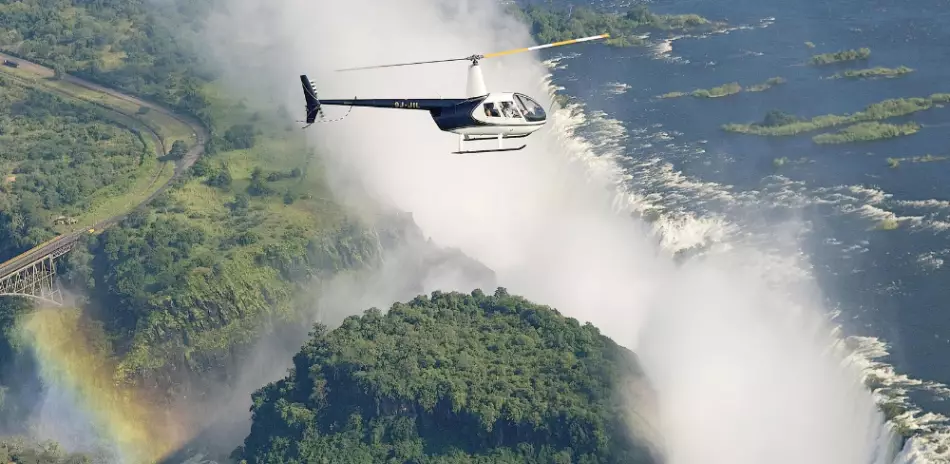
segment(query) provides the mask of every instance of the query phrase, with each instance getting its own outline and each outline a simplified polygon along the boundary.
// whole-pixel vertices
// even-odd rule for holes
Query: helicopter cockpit
[[[484,103],[483,105],[484,115],[489,118],[502,118],[519,121],[538,122],[546,120],[546,115],[542,107],[535,101],[525,95],[516,93],[511,95],[511,99],[498,100]]]
[[[535,101],[526,95],[516,93],[514,96],[517,103],[525,119],[530,122],[544,121],[546,118],[545,110]]]

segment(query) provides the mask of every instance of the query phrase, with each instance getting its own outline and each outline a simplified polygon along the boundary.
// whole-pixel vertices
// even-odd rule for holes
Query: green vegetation
[[[640,5],[632,7],[625,13],[601,13],[585,7],[576,7],[570,10],[553,10],[549,8],[530,5],[522,9],[516,6],[511,6],[511,12],[521,20],[529,25],[533,36],[540,43],[555,42],[570,39],[609,33],[608,44],[616,46],[638,46],[646,43],[640,36],[646,32],[653,31],[714,30],[722,28],[724,23],[710,21],[695,14],[675,15],[658,15],[651,12],[646,6]]]
[[[65,231],[70,231],[124,211],[145,198],[151,185],[159,185],[172,174],[172,169],[157,158],[155,151],[162,153],[161,140],[139,121],[103,107],[89,103],[64,90],[35,85],[18,75],[0,74],[0,127],[4,128],[0,140],[0,260],[4,260]]]
[[[691,95],[698,98],[715,98],[737,94],[737,93],[741,92],[742,88],[737,82],[733,82],[709,89],[697,89],[691,92]]]
[[[26,0],[0,4],[0,49],[53,68],[59,72],[73,73],[136,95],[145,96],[189,114],[200,116],[207,105],[198,89],[211,77],[191,48],[191,43],[186,34],[195,29],[213,3],[208,1],[186,2],[131,2],[120,0],[105,0],[77,3],[51,3],[45,0]]]
[[[862,48],[815,55],[810,59],[810,64],[818,66],[850,61],[865,60],[869,58],[871,52],[869,48]]]
[[[929,154],[921,156],[907,157],[898,158],[890,157],[886,159],[887,163],[891,169],[899,167],[901,162],[918,163],[922,163],[944,161],[950,159],[950,156],[935,156]]]
[[[119,368],[116,380],[155,386],[158,393],[178,397],[180,390],[227,377],[252,343],[277,325],[293,318],[307,302],[294,299],[298,284],[375,261],[380,242],[370,224],[348,220],[325,186],[323,168],[299,131],[288,131],[293,118],[279,107],[256,110],[228,96],[221,85],[200,74],[200,60],[164,26],[190,27],[193,5],[174,13],[153,2],[139,4],[108,0],[62,8],[37,0],[0,5],[0,45],[12,53],[55,65],[56,71],[46,73],[21,60],[20,68],[2,68],[0,126],[0,258],[5,259],[61,232],[125,212],[171,178],[172,169],[156,159],[153,150],[164,145],[169,162],[181,157],[193,140],[191,129],[154,108],[81,87],[62,71],[78,73],[200,116],[212,132],[208,154],[151,203],[100,235],[89,237],[60,264],[59,274],[86,299],[85,313],[102,320],[108,334],[102,342],[114,352]],[[10,339],[19,315],[31,309],[21,300],[4,298],[0,300],[0,357],[5,363],[0,375],[0,390],[11,400],[0,403],[0,420],[20,426],[34,396],[17,390],[33,373],[29,353]]]
[[[233,455],[244,462],[284,462],[549,463],[652,462],[645,450],[632,440],[625,424],[622,397],[614,389],[621,381],[642,376],[635,355],[600,334],[596,328],[562,316],[556,311],[510,295],[500,288],[491,297],[477,290],[469,294],[437,292],[395,305],[384,315],[376,308],[348,318],[333,332],[318,324],[310,340],[294,358],[294,367],[286,378],[270,384],[253,394],[251,434]]]
[[[661,99],[677,98],[689,95],[698,98],[717,98],[737,94],[744,90],[736,81],[709,89],[696,89],[688,93],[684,92],[676,91],[657,96]],[[762,83],[745,88],[746,91],[753,92],[760,92],[768,89],[774,86],[785,83],[786,79],[779,77],[773,77]]]
[[[767,90],[772,87],[786,83],[788,81],[784,78],[780,77],[772,77],[767,80],[763,83],[750,86],[745,89],[746,91],[751,92],[758,92]]]
[[[914,72],[914,69],[905,66],[901,66],[897,68],[878,67],[856,70],[848,70],[834,74],[831,78],[833,79],[844,78],[856,79],[875,78],[892,78],[897,77]]]
[[[56,443],[51,442],[40,444],[36,444],[21,438],[0,440],[0,463],[21,464],[89,464],[93,461],[89,456],[63,452]]]
[[[845,128],[835,133],[820,134],[813,137],[814,142],[820,144],[834,144],[873,141],[913,134],[919,131],[921,127],[918,123],[911,122],[899,125],[876,122],[863,122]]]
[[[689,95],[688,93],[679,91],[673,91],[675,92],[671,92],[658,96],[657,98],[665,99],[674,98],[678,98],[684,96]]]
[[[929,109],[942,103],[950,102],[950,94],[942,93],[923,98],[909,98],[891,99],[869,105],[859,112],[849,115],[836,115],[832,114],[819,116],[806,120],[780,111],[772,111],[766,115],[762,122],[749,124],[727,124],[722,126],[724,131],[767,136],[788,136],[827,128],[835,126],[882,120],[894,117],[902,116]]]

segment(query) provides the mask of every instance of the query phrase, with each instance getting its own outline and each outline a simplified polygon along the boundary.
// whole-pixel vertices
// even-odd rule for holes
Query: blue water
[[[950,384],[950,270],[927,257],[950,259],[950,204],[914,205],[906,201],[950,200],[950,162],[904,163],[897,169],[888,168],[887,157],[950,156],[950,107],[936,108],[886,122],[916,121],[925,127],[917,134],[879,142],[836,145],[815,145],[810,137],[839,128],[784,138],[770,138],[722,132],[721,124],[759,121],[768,110],[778,109],[804,117],[858,112],[869,104],[890,98],[919,97],[950,91],[950,0],[896,0],[716,1],[685,0],[656,2],[650,8],[657,13],[698,13],[710,19],[753,28],[722,34],[676,40],[668,58],[658,58],[650,48],[616,48],[592,44],[576,45],[577,58],[565,61],[567,68],[554,71],[555,83],[586,103],[587,111],[602,111],[621,122],[628,131],[646,128],[671,134],[674,139],[643,148],[628,140],[624,151],[629,164],[658,157],[692,179],[731,186],[734,192],[791,189],[806,200],[793,204],[753,202],[754,210],[769,222],[795,214],[812,224],[806,247],[830,306],[842,310],[840,321],[848,334],[877,337],[892,345],[885,361],[912,378]],[[765,91],[714,99],[679,98],[662,100],[654,97],[663,93],[715,87],[733,81],[747,87],[780,75],[789,82]],[[899,78],[870,80],[821,79],[843,69],[904,65],[917,71]],[[813,54],[868,46],[872,53],[868,61],[817,67],[804,65]],[[950,405],[918,391],[910,398],[925,410],[950,415]],[[686,207],[699,211],[736,209],[727,203],[703,200]],[[873,230],[888,212],[904,219],[897,230]],[[662,191],[664,187],[634,179],[631,186],[644,192]],[[772,160],[783,157],[794,160],[804,157],[808,162],[777,167]],[[630,84],[630,90],[618,95],[605,91],[613,83]],[[551,51],[543,59],[567,52]],[[595,1],[598,8],[613,6]]]

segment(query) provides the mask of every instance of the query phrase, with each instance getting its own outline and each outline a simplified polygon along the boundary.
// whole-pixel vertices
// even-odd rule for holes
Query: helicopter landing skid
[[[503,142],[504,139],[515,138],[523,138],[530,134],[521,134],[513,136],[506,136],[502,134],[498,134],[497,136],[491,136],[485,137],[460,135],[458,141],[458,150],[451,153],[455,154],[471,154],[484,153],[499,152],[516,151],[524,149],[527,145],[522,145],[518,147],[504,147]],[[465,141],[484,141],[486,140],[497,140],[498,144],[497,148],[490,149],[470,150],[464,150],[463,147]]]
[[[499,152],[516,151],[524,149],[527,145],[522,145],[518,147],[503,148],[485,149],[479,150],[455,151],[451,154],[473,154],[482,153]]]

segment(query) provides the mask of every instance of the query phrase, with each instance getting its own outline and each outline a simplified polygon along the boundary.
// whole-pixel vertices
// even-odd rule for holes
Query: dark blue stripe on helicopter
[[[472,117],[473,111],[488,97],[486,96],[465,100],[456,105],[437,112],[432,112],[432,116],[439,129],[443,131],[450,131],[456,129],[468,127],[474,127],[489,126],[490,124],[477,120]]]
[[[320,100],[320,104],[325,105],[350,106],[403,109],[411,109],[431,111],[436,111],[456,106],[467,101],[464,99],[411,99],[356,99],[346,100],[342,99],[328,100]]]
[[[440,130],[449,131],[462,128],[479,127],[504,126],[504,123],[493,124],[477,120],[472,117],[472,112],[488,97],[484,96],[465,99],[357,99],[347,100],[339,99],[318,101],[323,105],[352,106],[405,109],[428,110]],[[540,121],[530,121],[528,125],[544,125],[544,119]]]
[[[471,114],[488,95],[467,99],[384,99],[320,100],[320,104],[327,105],[372,107],[384,108],[428,110],[439,128],[444,131],[467,127],[489,126],[493,125],[473,119]]]

